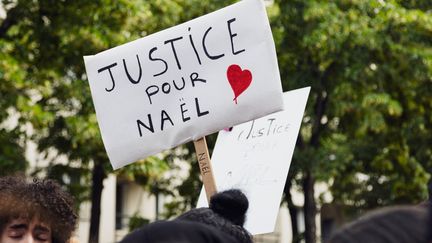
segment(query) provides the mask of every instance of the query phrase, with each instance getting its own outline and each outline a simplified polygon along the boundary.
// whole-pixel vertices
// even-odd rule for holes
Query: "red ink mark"
[[[235,64],[228,66],[227,73],[227,77],[235,96],[233,100],[234,100],[237,105],[237,97],[242,93],[248,88],[252,81],[252,75],[250,71],[246,69],[242,70],[240,66]]]

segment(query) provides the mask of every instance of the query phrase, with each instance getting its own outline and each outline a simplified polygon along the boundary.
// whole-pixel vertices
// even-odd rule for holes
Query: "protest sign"
[[[245,228],[254,235],[272,232],[274,230],[283,190],[300,127],[310,88],[308,87],[284,93],[284,99],[285,107],[283,111],[233,127],[230,131],[223,131],[219,132],[215,147],[212,155],[213,169],[216,180],[216,184],[219,191],[235,188],[243,191],[249,199],[249,207],[246,217]],[[207,206],[207,200],[202,189],[198,202],[197,207]]]
[[[282,91],[274,44],[264,4],[259,0],[245,0],[182,24],[108,50],[92,56],[85,56],[84,61],[99,125],[106,150],[113,167],[117,168],[162,151],[218,131],[224,128],[270,114],[283,108]]]

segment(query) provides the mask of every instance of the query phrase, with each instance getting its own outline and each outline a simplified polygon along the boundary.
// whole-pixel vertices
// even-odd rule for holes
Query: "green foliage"
[[[24,74],[20,69],[19,63],[10,55],[7,53],[15,47],[10,43],[0,38],[0,111],[0,140],[0,176],[21,172],[21,173],[25,171],[27,164],[24,154],[25,148],[25,143],[22,138],[25,135],[15,123],[19,116],[16,110],[16,106],[19,96],[23,94],[24,79],[23,81]]]
[[[130,217],[129,221],[128,226],[130,232],[134,230],[150,223],[150,220],[142,217],[137,214],[136,214],[131,217]]]
[[[125,179],[131,181],[133,181],[143,186],[150,186],[149,190],[156,183],[160,180],[164,172],[165,172],[169,169],[169,165],[167,164],[166,160],[160,159],[154,156],[153,156],[126,166],[116,171],[116,174]]]
[[[9,131],[4,129],[0,129],[0,176],[3,176],[21,172],[24,172],[27,165],[27,162],[24,155],[24,146],[21,145],[20,140],[20,135],[17,131],[13,130],[14,131]]]
[[[427,111],[431,109],[432,67],[432,16],[424,10],[431,9],[430,1],[277,1],[281,14],[274,21],[274,31],[279,43],[278,54],[284,90],[310,85],[312,89],[301,133],[301,138],[294,156],[290,174],[300,174],[307,169],[312,169],[318,179],[331,182],[331,188],[335,201],[361,208],[368,208],[397,203],[415,203],[427,198],[427,185],[432,167],[432,152],[428,145],[432,140],[430,124],[432,117]]]

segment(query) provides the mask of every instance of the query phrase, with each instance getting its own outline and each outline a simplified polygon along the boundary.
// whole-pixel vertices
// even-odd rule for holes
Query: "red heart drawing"
[[[235,96],[233,100],[234,100],[237,105],[237,97],[242,93],[248,88],[252,81],[252,75],[250,71],[246,69],[242,70],[240,66],[235,64],[233,64],[228,67],[227,72],[227,77]]]

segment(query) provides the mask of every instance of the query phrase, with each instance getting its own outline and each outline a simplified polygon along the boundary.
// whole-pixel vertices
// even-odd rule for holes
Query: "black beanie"
[[[158,221],[138,229],[127,235],[120,243],[239,243],[236,239],[214,228],[197,222],[181,221]]]
[[[181,220],[197,222],[212,226],[236,238],[242,243],[252,243],[252,238],[248,231],[242,227],[246,217],[246,213],[249,205],[247,197],[239,190],[235,189],[224,191],[217,193],[210,198],[209,208],[199,208],[193,209],[179,216],[176,220]]]

